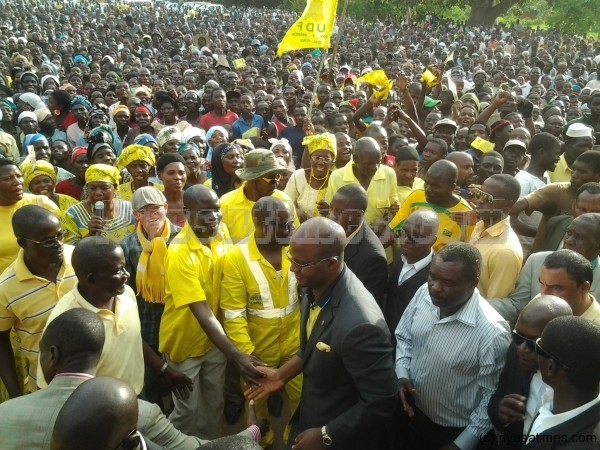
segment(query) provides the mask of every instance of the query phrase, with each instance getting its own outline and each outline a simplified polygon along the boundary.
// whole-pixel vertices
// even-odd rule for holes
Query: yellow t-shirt
[[[214,347],[189,308],[191,303],[207,301],[214,314],[218,315],[218,296],[223,264],[223,256],[232,246],[227,228],[222,222],[217,234],[212,240],[210,247],[203,245],[198,239],[187,222],[181,231],[172,241],[168,248],[165,264],[165,307],[161,321],[159,335],[159,350],[175,362],[181,362],[189,358],[202,356]]]
[[[131,202],[134,192],[132,188],[132,181],[125,183],[119,185],[116,193],[115,198],[117,198],[126,201]],[[149,186],[153,187],[157,189],[162,192],[164,192],[164,185],[149,183]]]
[[[571,176],[571,170],[568,166],[564,154],[562,154],[553,172],[549,172],[550,183],[565,182],[570,182]]]
[[[287,255],[289,247],[284,245],[281,250],[282,265],[279,274],[260,252],[256,244],[255,238],[252,234],[248,239],[240,242],[224,257],[224,265],[220,293],[220,303],[223,313],[225,330],[229,338],[240,351],[247,354],[256,353],[263,362],[276,367],[297,353],[299,346],[300,311],[295,277],[290,270],[290,259]],[[250,261],[257,262],[268,285],[261,290],[259,283],[242,250],[243,245],[247,251]]]
[[[63,264],[57,275],[56,283],[51,283],[47,280],[33,275],[27,267],[24,261],[24,251],[20,250],[16,259],[5,271],[0,278],[0,331],[7,331],[13,328],[20,339],[22,352],[29,364],[29,375],[28,390],[32,392],[37,390],[37,370],[40,339],[47,320],[58,300],[68,293],[75,287],[77,280],[70,262],[74,247],[64,244]]]
[[[424,189],[424,180],[418,177],[415,177],[412,187],[404,186],[397,186],[397,192],[399,204],[402,205],[403,203],[410,194],[416,190]]]
[[[376,221],[383,218],[393,203],[398,202],[397,189],[397,181],[395,172],[391,168],[381,164],[372,178],[367,190],[368,204],[365,214],[365,220],[369,226]],[[329,179],[327,190],[325,196],[325,202],[330,204],[334,195],[340,187],[350,184],[360,184],[353,171],[353,164],[349,163],[342,167],[332,172]]]
[[[127,285],[124,293],[116,297],[115,306],[115,312],[104,309],[98,309],[83,298],[75,286],[70,292],[59,300],[49,318],[47,323],[51,322],[60,314],[74,308],[83,308],[96,313],[101,320],[105,330],[105,342],[97,369],[96,376],[107,376],[119,379],[130,385],[139,396],[144,384],[144,370],[143,347],[140,322],[136,298],[132,289]],[[47,385],[40,367],[38,364],[38,386],[44,389]]]
[[[437,214],[439,222],[439,228],[436,241],[433,246],[434,251],[437,252],[446,245],[452,242],[459,241],[468,242],[474,227],[472,226],[462,226],[455,222],[451,217],[451,213],[468,211],[473,210],[466,200],[460,198],[459,202],[450,208],[446,208],[427,202],[424,190],[418,190],[410,194],[401,206],[399,210],[390,223],[389,227],[396,232],[400,231],[406,218],[414,211],[426,209],[431,210]]]
[[[14,214],[20,207],[31,204],[40,206],[52,212],[58,217],[60,217],[60,211],[54,203],[45,196],[41,196],[28,193],[24,193],[22,199],[13,205],[7,206],[0,206],[0,241],[0,273],[2,273],[16,258],[20,248],[15,237],[12,226],[12,218]]]
[[[227,225],[232,241],[236,243],[251,235],[255,230],[252,218],[252,209],[255,203],[247,198],[244,192],[245,183],[242,186],[222,196],[220,200],[223,224]],[[283,192],[276,189],[271,196],[282,200],[287,203],[293,213],[294,223],[297,228],[300,224],[293,203],[289,197]]]

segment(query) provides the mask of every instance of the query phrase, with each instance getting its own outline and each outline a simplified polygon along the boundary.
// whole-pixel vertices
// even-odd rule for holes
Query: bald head
[[[137,428],[138,412],[138,406],[136,394],[128,384],[116,379],[105,377],[99,377],[86,381],[78,386],[62,407],[54,426],[51,446],[51,450],[103,450],[117,448],[130,433]]]
[[[356,159],[360,159],[365,157],[369,155],[381,154],[381,150],[379,145],[377,141],[371,137],[364,137],[357,140],[355,146],[354,151],[354,155]]]
[[[435,237],[437,234],[439,226],[439,220],[437,214],[431,210],[417,210],[409,215],[405,221],[404,226],[410,225],[415,228],[420,230],[424,233],[420,235],[424,237],[427,236]]]
[[[183,199],[185,207],[190,210],[194,210],[202,209],[202,205],[216,198],[218,199],[217,194],[211,189],[206,186],[200,184],[198,185],[194,185],[188,188],[184,193]]]
[[[473,163],[473,159],[472,158],[468,153],[457,151],[456,151],[447,155],[446,160],[451,162],[453,163],[458,167],[465,164],[470,163],[468,162]]]
[[[12,224],[15,237],[32,238],[40,231],[45,229],[54,224],[58,226],[59,220],[53,213],[42,207],[37,205],[24,205],[15,212],[12,219]]]
[[[457,166],[452,162],[445,159],[433,163],[427,172],[427,177],[429,178],[436,179],[441,182],[445,184],[451,184],[457,182],[458,172]]]
[[[303,223],[296,231],[292,237],[291,243],[297,246],[318,246],[318,256],[324,258],[343,255],[343,251],[345,246],[346,235],[342,227],[334,221],[320,217],[312,218]]]
[[[117,244],[106,238],[98,236],[90,236],[81,240],[76,246],[73,252],[71,262],[78,279],[80,283],[88,278],[88,275],[106,269],[107,262],[114,260],[115,253],[123,253],[121,247]]]
[[[522,311],[519,316],[518,322],[524,322],[537,328],[543,329],[549,321],[557,317],[573,315],[572,309],[566,301],[558,297],[550,295],[541,295],[529,302]]]
[[[286,211],[290,214],[290,208],[285,202],[272,196],[268,196],[258,199],[252,209],[252,215],[255,227],[258,229],[260,225],[266,222],[271,222],[275,220],[279,211]]]

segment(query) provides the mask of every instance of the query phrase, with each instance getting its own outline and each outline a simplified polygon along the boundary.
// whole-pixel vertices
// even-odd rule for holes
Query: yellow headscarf
[[[31,182],[36,178],[43,175],[50,177],[55,184],[57,180],[57,177],[53,166],[48,162],[43,160],[39,160],[34,163],[25,163],[21,165],[21,170],[24,180],[24,187],[28,189]]]
[[[127,112],[128,115],[130,115],[130,111],[128,107],[124,105],[118,105],[113,111],[112,116],[113,120],[117,113],[122,112]]]
[[[119,157],[117,162],[117,166],[121,169],[125,169],[127,166],[135,161],[145,161],[148,165],[153,166],[155,165],[155,157],[153,152],[151,148],[145,146],[139,145],[129,145],[123,149]]]
[[[302,142],[302,145],[306,145],[310,155],[316,151],[321,150],[326,150],[332,153],[335,159],[337,155],[337,145],[335,135],[331,133],[324,133],[322,134],[310,135],[305,137]]]
[[[109,165],[103,164],[94,164],[89,167],[86,171],[85,175],[85,179],[86,183],[97,182],[106,182],[117,186],[120,184],[121,174],[119,170],[115,167]]]
[[[137,294],[143,298],[147,303],[164,303],[165,291],[164,279],[165,275],[164,270],[165,259],[167,251],[167,242],[170,235],[170,221],[167,219],[161,236],[156,237],[152,240],[148,240],[143,232],[141,223],[138,223],[136,232],[142,249],[138,263],[136,273],[136,282]]]

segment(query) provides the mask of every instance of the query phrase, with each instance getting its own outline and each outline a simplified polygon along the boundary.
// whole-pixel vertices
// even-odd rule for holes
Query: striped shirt
[[[75,286],[77,281],[75,274],[70,262],[73,246],[64,245],[63,264],[57,276],[56,283],[47,280],[36,276],[31,273],[24,262],[24,253],[21,249],[15,262],[9,266],[0,278],[0,331],[7,331],[13,328],[21,340],[21,351],[28,363],[29,369],[29,380],[27,388],[31,392],[37,390],[37,369],[40,339],[47,320],[58,300]]]
[[[440,319],[439,310],[431,301],[426,283],[416,293],[402,317],[395,332],[397,341],[396,372],[398,378],[408,378],[416,390],[416,406],[430,419],[437,424],[446,427],[464,427],[465,429],[453,442],[463,450],[475,448],[479,441],[479,437],[487,433],[492,427],[487,411],[489,399],[495,391],[503,368],[510,339],[508,324],[479,294],[477,288],[463,307],[452,316]]]

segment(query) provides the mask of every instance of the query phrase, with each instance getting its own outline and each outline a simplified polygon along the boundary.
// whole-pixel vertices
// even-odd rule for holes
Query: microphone
[[[103,220],[104,216],[104,204],[102,201],[98,201],[94,203],[94,207],[96,215],[102,218]]]

